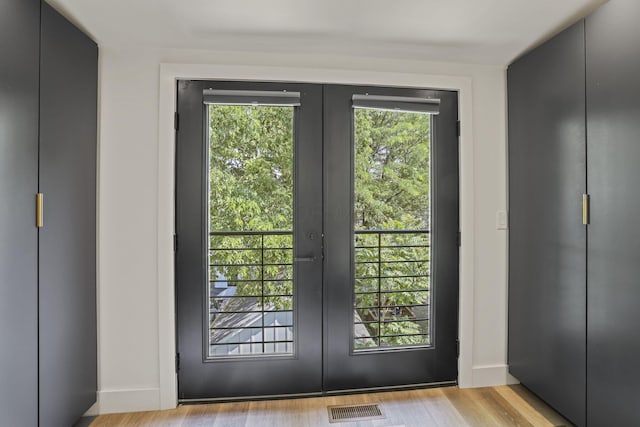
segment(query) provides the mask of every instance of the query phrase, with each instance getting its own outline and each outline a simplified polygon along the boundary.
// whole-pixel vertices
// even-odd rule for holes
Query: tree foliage
[[[228,231],[249,231],[292,230],[293,195],[293,109],[280,107],[224,106],[211,106],[210,111],[210,146],[209,150],[210,168],[210,229]]]
[[[430,116],[421,114],[375,110],[356,109],[355,114],[355,187],[356,191],[355,210],[355,229],[427,229],[429,225],[429,154]]]

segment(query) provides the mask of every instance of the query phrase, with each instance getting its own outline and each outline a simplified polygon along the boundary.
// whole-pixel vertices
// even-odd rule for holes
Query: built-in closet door
[[[582,195],[585,190],[585,64],[584,21],[582,21],[515,62],[508,70],[509,156],[509,207],[510,221],[509,244],[509,371],[522,383],[579,426],[585,424],[586,304],[586,230],[582,220]]]
[[[97,86],[97,45],[49,6],[43,2],[41,39],[40,190],[44,196],[44,223],[39,235],[39,403],[41,426],[71,426],[95,401],[97,384],[96,317],[96,158]]]
[[[35,224],[35,194],[37,190],[38,110],[38,91],[40,2],[36,0],[2,0],[0,4],[0,426],[34,426],[38,423],[37,400],[37,231]]]
[[[614,0],[603,6],[586,20],[587,59],[588,164],[588,183],[591,196],[591,223],[589,229],[588,270],[588,387],[587,402],[589,427],[624,425],[640,425],[639,396],[640,370],[640,193],[640,27],[637,20],[640,15],[640,2],[632,0]]]

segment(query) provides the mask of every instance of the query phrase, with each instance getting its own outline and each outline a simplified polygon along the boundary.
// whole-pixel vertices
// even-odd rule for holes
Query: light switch
[[[508,228],[507,212],[504,210],[498,210],[496,213],[496,229],[499,230],[507,230]]]

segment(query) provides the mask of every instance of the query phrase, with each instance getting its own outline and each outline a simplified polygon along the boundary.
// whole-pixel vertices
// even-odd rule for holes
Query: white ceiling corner
[[[99,44],[113,46],[191,49],[345,55],[504,65],[527,49],[583,16],[607,0],[262,0],[47,0],[55,7],[91,34]]]

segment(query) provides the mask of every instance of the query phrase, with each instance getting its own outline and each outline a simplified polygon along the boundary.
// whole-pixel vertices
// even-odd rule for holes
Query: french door
[[[179,123],[176,146],[176,278],[179,399],[183,401],[297,394],[315,394],[367,388],[456,382],[457,374],[458,228],[458,181],[457,96],[453,92],[412,89],[281,83],[179,81],[177,90]]]
[[[325,137],[324,275],[325,305],[324,387],[327,391],[429,383],[455,382],[457,378],[458,230],[458,174],[457,95],[451,92],[377,87],[325,86]]]

